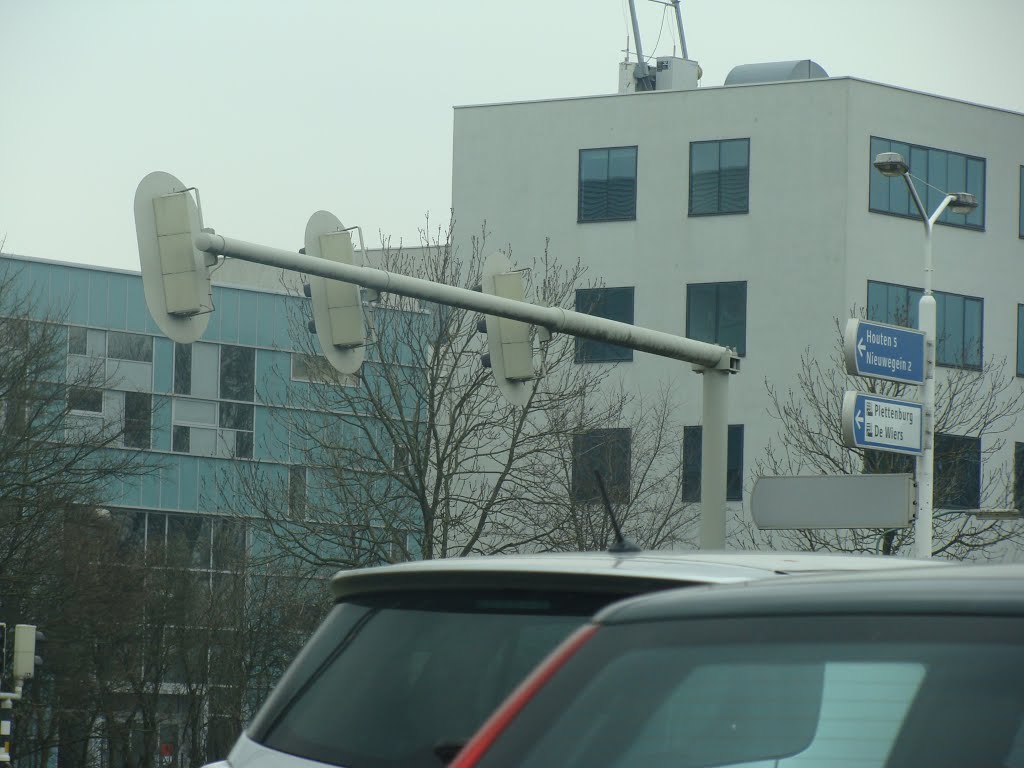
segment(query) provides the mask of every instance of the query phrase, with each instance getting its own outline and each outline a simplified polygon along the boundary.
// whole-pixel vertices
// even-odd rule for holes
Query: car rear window
[[[248,730],[250,736],[266,746],[282,752],[348,768],[387,768],[443,765],[440,757],[460,746],[537,662],[592,614],[621,595],[504,591],[381,595],[337,604],[289,669]]]
[[[798,768],[828,765],[860,768],[945,767],[979,765],[1022,767],[1024,723],[1024,621],[1007,617],[858,617],[667,621],[601,627],[527,704],[479,761],[478,768],[502,766],[584,768],[733,766],[747,768]]]

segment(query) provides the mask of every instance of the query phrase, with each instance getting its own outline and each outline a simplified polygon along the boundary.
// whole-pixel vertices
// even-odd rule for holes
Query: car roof
[[[931,615],[952,614],[975,615],[1024,615],[1024,563],[963,565],[951,568],[907,568],[842,575],[828,574],[792,576],[766,581],[684,590],[669,590],[620,602],[599,612],[594,620],[605,625],[678,619],[735,617],[742,618],[812,615]]]
[[[942,564],[947,561],[917,561],[889,557],[833,553],[739,551],[702,551],[698,552],[645,551],[641,552],[583,552],[477,556],[417,561],[384,566],[341,571],[332,579],[332,591],[336,599],[348,599],[361,595],[384,592],[462,589],[560,589],[576,591],[636,593],[673,586],[738,583],[795,573],[871,570]]]

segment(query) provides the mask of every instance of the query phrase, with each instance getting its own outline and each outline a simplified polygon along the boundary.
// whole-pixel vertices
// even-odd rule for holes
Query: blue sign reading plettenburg
[[[919,330],[851,318],[847,323],[844,340],[846,367],[848,374],[889,380],[905,384],[920,385],[925,381],[925,333]]]

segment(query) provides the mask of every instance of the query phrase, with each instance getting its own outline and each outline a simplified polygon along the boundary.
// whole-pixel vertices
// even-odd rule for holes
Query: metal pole
[[[700,548],[724,548],[727,433],[727,376],[739,370],[739,359],[729,348],[555,307],[545,307],[376,269],[351,265],[204,232],[194,237],[194,246],[201,251],[350,283],[384,292],[388,292],[530,323],[554,331],[617,344],[641,351],[691,363],[704,377]]]
[[[0,705],[0,762],[10,762],[11,758],[12,742],[12,735],[13,705],[11,699],[4,699]]]
[[[935,223],[949,204],[956,199],[954,195],[947,195],[934,212],[929,216],[908,172],[903,176],[916,207],[921,215],[925,231],[924,250],[924,278],[923,293],[919,303],[918,329],[925,332],[925,376],[922,395],[924,422],[923,450],[917,461],[918,507],[914,528],[914,553],[916,557],[925,559],[932,557],[933,533],[934,454],[935,418],[935,369],[937,338],[937,318],[936,303],[933,293],[933,265],[932,234]]]
[[[680,6],[680,0],[671,0],[674,9],[676,20],[678,34],[680,42],[682,57],[684,59],[688,59],[687,47],[686,44]]]
[[[739,361],[728,348],[637,326],[556,307],[545,307],[381,270],[351,265],[225,237],[211,233],[201,233],[195,237],[195,247],[202,251],[355,284],[383,292],[393,293],[534,324],[549,330],[616,344],[638,350],[711,368],[728,367],[731,360]]]
[[[710,549],[724,549],[726,536],[727,437],[728,425],[727,407],[728,393],[728,371],[710,369],[698,370],[703,376],[703,408],[701,485],[701,516],[699,534],[699,548],[703,550]]]
[[[639,64],[644,64],[644,59],[638,21],[635,4],[635,0],[629,0],[629,5],[634,37],[635,47]]]

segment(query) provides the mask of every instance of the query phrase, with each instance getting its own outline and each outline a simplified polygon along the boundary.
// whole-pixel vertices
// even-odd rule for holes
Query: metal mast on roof
[[[671,0],[671,4],[674,9],[676,20],[678,33],[681,49],[682,59],[689,59],[688,55],[683,26],[680,4],[680,0]]]
[[[634,77],[636,81],[636,90],[641,91],[647,91],[654,90],[654,83],[647,64],[644,58],[637,14],[635,4],[635,0],[629,0],[629,5],[638,62],[634,71]]]

